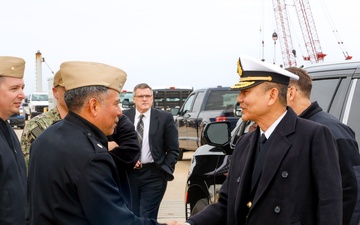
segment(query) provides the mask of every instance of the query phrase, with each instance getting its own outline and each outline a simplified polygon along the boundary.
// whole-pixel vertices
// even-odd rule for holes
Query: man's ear
[[[99,103],[96,98],[90,98],[88,102],[88,106],[90,113],[94,116],[98,115],[97,114],[97,112],[99,108]]]
[[[294,99],[296,95],[296,87],[294,86],[290,86],[288,89],[287,97],[288,101],[290,101],[294,100]]]
[[[268,101],[268,105],[273,105],[279,97],[278,94],[279,96],[279,90],[276,88],[271,88],[269,91]]]

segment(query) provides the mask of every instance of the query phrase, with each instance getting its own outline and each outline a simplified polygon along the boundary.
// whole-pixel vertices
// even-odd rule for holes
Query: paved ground
[[[185,188],[191,156],[192,156],[192,152],[184,152],[184,159],[176,164],[174,175],[174,180],[168,183],[168,186],[163,200],[161,204],[158,219],[159,222],[165,222],[173,220],[176,220],[180,222],[185,222],[185,206],[184,202]]]

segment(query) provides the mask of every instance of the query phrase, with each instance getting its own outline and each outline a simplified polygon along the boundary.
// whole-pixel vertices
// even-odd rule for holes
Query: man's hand
[[[135,165],[134,168],[135,169],[140,169],[141,167],[141,162],[138,160]]]
[[[175,221],[170,221],[165,224],[170,225],[187,225],[187,223],[182,223]]]
[[[119,146],[118,145],[115,141],[111,141],[109,142],[108,143],[108,150],[110,151],[114,149],[114,148]]]

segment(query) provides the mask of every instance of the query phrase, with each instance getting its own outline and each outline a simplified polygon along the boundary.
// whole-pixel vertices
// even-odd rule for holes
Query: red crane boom
[[[278,34],[278,38],[279,38],[284,68],[290,67],[292,66],[296,66],[296,54],[294,54],[293,47],[289,23],[288,16],[286,12],[286,5],[284,0],[273,0],[273,6]]]
[[[322,61],[326,55],[322,52],[315,24],[310,7],[309,0],[293,0],[303,38],[305,43],[306,50],[308,55],[304,56],[303,55],[303,59],[311,62],[312,63],[317,63]],[[296,66],[296,51],[293,47],[289,23],[285,0],[273,0],[273,3],[275,18],[277,29],[279,33],[280,43],[283,61],[285,68],[293,66]]]
[[[304,60],[308,60],[312,63],[316,63],[321,62],[323,61],[326,54],[323,53],[320,44],[314,20],[312,14],[309,2],[309,0],[294,0],[295,10],[296,8],[297,15],[302,33],[305,44],[307,50],[308,56],[303,56]]]

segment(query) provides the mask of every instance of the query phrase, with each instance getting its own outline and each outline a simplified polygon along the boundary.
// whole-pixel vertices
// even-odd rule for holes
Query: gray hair
[[[66,91],[64,95],[64,100],[69,110],[75,112],[79,112],[84,105],[87,100],[93,97],[97,99],[100,103],[103,103],[108,93],[109,88],[102,86],[84,86],[86,87],[81,87],[69,90]]]
[[[264,85],[264,90],[266,91],[271,89],[274,88],[278,89],[279,93],[278,99],[282,106],[287,106],[287,95],[288,87],[287,85],[271,82],[264,82],[265,86]]]

